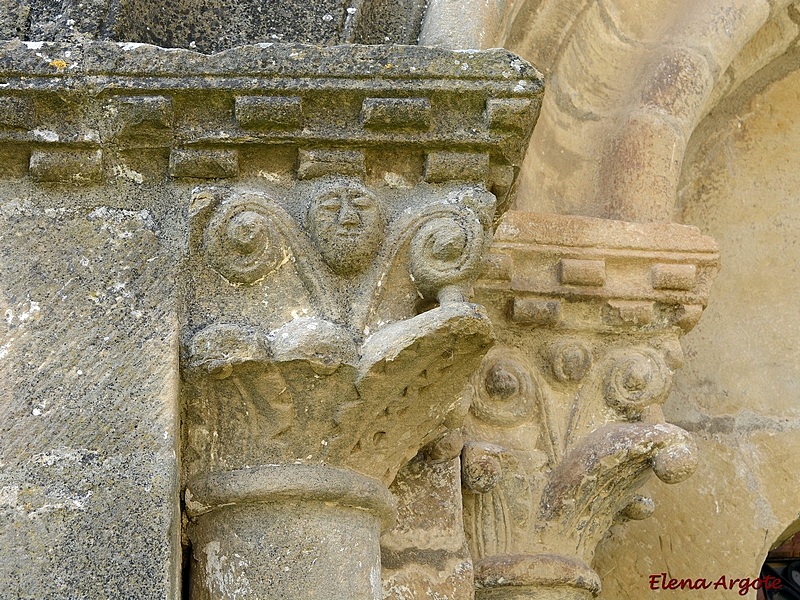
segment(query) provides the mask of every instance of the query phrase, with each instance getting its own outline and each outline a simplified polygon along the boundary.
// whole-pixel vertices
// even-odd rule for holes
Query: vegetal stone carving
[[[660,404],[665,401],[671,382],[672,372],[667,365],[663,356],[652,349],[644,347],[613,353],[607,360],[611,363],[604,376],[603,392],[606,403],[627,418],[639,418],[646,408],[654,404]]]
[[[664,422],[660,407],[668,395],[673,373],[682,363],[679,336],[697,321],[719,261],[715,244],[692,228],[676,225],[638,225],[578,217],[507,213],[496,235],[484,271],[476,287],[477,298],[487,306],[498,335],[498,345],[488,352],[466,389],[472,403],[464,427],[465,444],[461,457],[465,533],[475,565],[476,598],[588,598],[600,592],[600,578],[589,568],[596,546],[616,519],[645,518],[653,512],[653,502],[634,493],[651,471],[665,483],[677,483],[691,475],[696,465],[695,446],[688,432]],[[686,273],[667,284],[653,273]]]
[[[470,598],[474,576],[480,598],[584,598],[599,591],[599,578],[589,568],[594,548],[615,518],[647,518],[654,504],[635,492],[651,471],[667,484],[685,480],[696,466],[690,435],[664,422],[660,409],[681,359],[678,337],[698,321],[717,265],[716,247],[690,228],[515,213],[504,219],[492,246],[493,229],[512,200],[516,176],[540,105],[541,80],[536,71],[505,51],[457,53],[426,48],[323,48],[293,44],[258,44],[211,56],[133,44],[88,41],[88,37],[122,37],[127,22],[135,39],[162,42],[170,28],[151,31],[153,11],[137,15],[133,1],[125,14],[110,14],[105,33],[89,26],[90,7],[65,7],[70,37],[85,43],[6,42],[0,109],[0,149],[6,175],[33,187],[37,201],[62,192],[89,205],[107,192],[97,187],[122,180],[161,189],[168,199],[189,199],[182,355],[184,529],[191,548],[192,599],[285,598],[399,598],[410,581],[416,596]],[[351,42],[385,3],[373,2],[318,34]],[[206,50],[243,42],[242,19],[226,19],[226,10],[214,15]],[[138,236],[128,248],[143,260],[155,234],[140,223],[118,237]],[[415,16],[392,37],[414,40],[418,9]],[[26,26],[37,40],[42,20],[33,15]],[[189,27],[176,43],[194,47]],[[244,21],[260,29],[262,16],[253,14]],[[119,213],[108,223],[137,220]],[[93,461],[94,450],[74,454]]]
[[[278,217],[270,214],[270,209],[279,210],[276,206],[259,202],[252,196],[243,196],[228,205],[225,211],[217,213],[207,227],[205,234],[205,249],[207,260],[212,267],[231,282],[252,284],[265,276],[277,267],[281,258],[276,246],[277,234],[272,223],[279,221]],[[195,202],[202,201],[205,197],[195,197]]]
[[[208,303],[223,295],[231,300],[225,312],[190,336],[187,349],[186,459],[189,478],[187,498],[198,581],[195,586],[216,596],[210,548],[227,556],[256,552],[256,542],[218,540],[220,526],[237,528],[258,519],[247,510],[223,508],[252,500],[259,515],[265,510],[259,503],[293,495],[299,471],[277,476],[270,464],[315,466],[308,476],[328,481],[360,475],[368,489],[383,489],[382,512],[392,504],[385,489],[397,472],[427,442],[442,434],[447,416],[458,408],[458,391],[492,340],[491,324],[481,308],[448,291],[460,285],[467,287],[475,270],[463,267],[479,262],[486,246],[494,205],[490,193],[462,184],[424,191],[413,205],[385,224],[377,196],[362,184],[326,179],[315,186],[305,231],[272,194],[207,187],[195,192],[191,210],[192,248],[208,272],[223,276],[208,287],[197,286],[193,305],[221,309]],[[423,291],[439,299],[441,305],[411,317]],[[265,308],[271,305],[298,307],[283,324]],[[375,292],[385,285],[399,292],[403,280],[408,290],[402,301]],[[267,566],[262,562],[232,576],[238,583]],[[367,510],[376,501],[373,495],[352,501]],[[246,305],[255,289],[263,301],[258,309]],[[241,492],[262,478],[268,488]],[[479,195],[481,216],[466,204]],[[353,293],[361,293],[361,307],[349,306]],[[286,194],[305,197],[303,184]],[[269,520],[283,519],[270,508]],[[304,503],[318,492],[302,494]],[[298,589],[314,586],[306,580]]]

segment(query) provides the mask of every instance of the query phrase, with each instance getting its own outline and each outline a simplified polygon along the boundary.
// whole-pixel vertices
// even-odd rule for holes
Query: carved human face
[[[358,182],[348,182],[336,181],[322,186],[311,202],[308,211],[307,225],[313,242],[328,265],[336,274],[349,275],[362,271],[374,257],[382,240],[385,224],[381,209],[373,194]]]

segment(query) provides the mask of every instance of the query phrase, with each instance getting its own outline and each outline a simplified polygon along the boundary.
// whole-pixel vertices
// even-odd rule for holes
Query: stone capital
[[[422,447],[442,437],[467,411],[460,391],[495,339],[488,315],[469,299],[490,245],[495,223],[508,204],[541,94],[540,75],[506,52],[452,53],[429,49],[315,48],[295,46],[236,50],[263,58],[249,67],[257,84],[235,78],[212,60],[197,71],[207,83],[211,70],[227,83],[208,93],[198,75],[190,104],[196,118],[191,129],[179,125],[187,112],[173,111],[174,130],[184,136],[170,151],[168,170],[173,179],[192,181],[189,206],[186,319],[183,335],[185,496],[193,558],[193,596],[225,599],[246,588],[257,598],[274,592],[288,598],[320,592],[357,562],[325,549],[325,529],[362,536],[364,554],[354,575],[353,598],[376,598],[374,568],[381,525],[386,526],[387,486]],[[274,589],[262,583],[276,565],[258,557],[259,539],[286,539],[277,544],[289,553],[302,539],[278,532],[260,521],[287,523],[299,502],[306,521],[316,523],[320,564],[293,587],[291,576]],[[216,585],[215,562],[223,553],[244,556],[248,566],[231,573],[225,590]],[[373,492],[369,499],[335,483],[343,477]],[[239,542],[223,533],[243,529]],[[301,64],[294,61],[295,53],[307,55]]]
[[[462,477],[465,529],[476,571],[476,597],[587,598],[599,593],[599,578],[589,569],[596,546],[615,521],[647,518],[654,509],[652,501],[635,493],[651,472],[666,483],[678,483],[692,474],[698,457],[690,434],[664,421],[661,406],[669,392],[674,372],[684,362],[679,338],[696,323],[706,303],[711,282],[720,265],[716,243],[694,228],[675,224],[640,224],[583,217],[508,212],[498,229],[482,275],[475,287],[477,300],[487,307],[498,338],[467,386],[472,405],[465,423]]]

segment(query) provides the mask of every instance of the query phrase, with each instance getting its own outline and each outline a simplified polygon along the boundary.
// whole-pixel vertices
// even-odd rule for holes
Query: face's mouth
[[[334,231],[334,235],[339,238],[353,239],[361,237],[363,233],[361,229],[352,229],[338,228]]]

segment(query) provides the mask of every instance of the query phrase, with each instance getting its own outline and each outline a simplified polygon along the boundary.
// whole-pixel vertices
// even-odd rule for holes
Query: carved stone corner
[[[711,282],[720,265],[716,244],[693,228],[680,225],[634,224],[590,218],[507,212],[496,233],[482,276],[475,285],[475,298],[488,308],[499,341],[487,354],[466,389],[472,403],[465,421],[462,466],[464,525],[470,552],[475,562],[476,598],[587,598],[599,593],[600,579],[589,569],[596,546],[616,520],[646,518],[655,509],[651,500],[635,494],[651,472],[667,484],[681,482],[693,473],[697,462],[695,445],[689,433],[665,422],[660,406],[667,398],[675,370],[684,363],[679,338],[695,324],[707,300]]]
[[[398,502],[398,518],[394,527],[384,533],[381,539],[382,559],[383,599],[388,600],[433,597],[452,599],[472,598],[474,594],[474,578],[473,567],[463,528],[460,482],[460,454],[462,443],[459,429],[452,429],[440,439],[430,444],[416,457],[401,469],[389,489]]]

